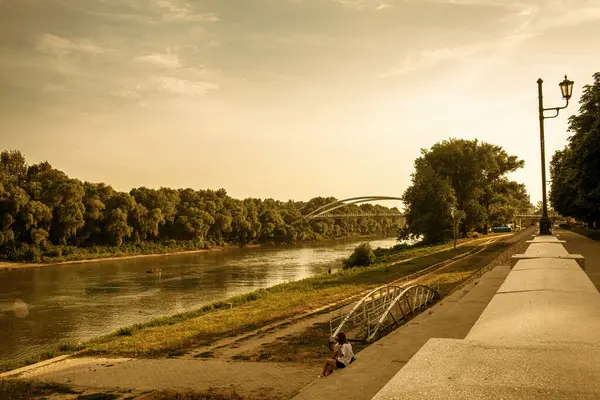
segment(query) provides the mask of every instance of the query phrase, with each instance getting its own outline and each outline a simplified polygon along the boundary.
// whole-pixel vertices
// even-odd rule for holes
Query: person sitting
[[[332,357],[325,360],[322,373],[319,377],[325,377],[331,374],[336,369],[344,368],[354,361],[354,355],[351,344],[347,340],[346,335],[341,331],[337,336],[337,341],[338,343],[333,346],[333,353]],[[330,349],[332,344],[330,341]]]

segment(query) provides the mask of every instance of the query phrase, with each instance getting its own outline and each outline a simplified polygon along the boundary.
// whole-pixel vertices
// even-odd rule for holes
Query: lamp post
[[[455,208],[453,205],[452,208],[450,210],[451,215],[453,219],[453,235],[454,249],[456,248],[457,244],[457,240],[456,223],[455,212]]]
[[[541,157],[542,187],[543,196],[542,203],[542,216],[539,223],[539,235],[551,235],[551,222],[548,216],[546,190],[545,152],[544,129],[544,119],[549,118],[556,118],[559,114],[559,110],[566,108],[572,95],[572,91],[574,82],[567,79],[565,74],[565,78],[559,85],[563,99],[566,99],[566,105],[562,107],[544,108],[543,103],[542,85],[543,81],[541,78],[537,80],[538,88],[539,112],[540,135]],[[557,114],[550,116],[544,116],[544,111],[554,110]]]

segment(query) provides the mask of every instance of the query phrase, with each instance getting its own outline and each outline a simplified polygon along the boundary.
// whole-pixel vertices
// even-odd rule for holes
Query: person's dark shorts
[[[341,368],[345,368],[346,366],[345,364],[338,360],[336,360],[336,368],[340,369]]]

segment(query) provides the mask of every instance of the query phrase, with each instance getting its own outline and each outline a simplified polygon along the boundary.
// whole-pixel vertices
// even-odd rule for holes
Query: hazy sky
[[[476,138],[497,144],[526,161],[526,167],[512,178],[526,184],[534,201],[541,199],[536,79],[544,78],[546,106],[562,106],[558,84],[566,74],[575,82],[574,103],[556,119],[546,120],[547,158],[565,144],[567,117],[576,112],[582,85],[592,82],[592,74],[600,69],[600,0],[539,0],[535,1],[465,0],[0,0],[0,149],[21,149],[31,163],[46,160],[79,180],[104,181],[123,191],[137,186],[162,187],[225,188],[231,196],[305,200],[318,195],[332,195],[340,198],[366,194],[400,196],[408,184],[419,149],[451,137]]]

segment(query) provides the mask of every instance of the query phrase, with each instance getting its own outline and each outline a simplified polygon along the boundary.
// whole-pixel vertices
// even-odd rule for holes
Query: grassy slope
[[[128,356],[155,356],[176,352],[199,345],[208,344],[222,337],[234,335],[251,330],[277,320],[285,319],[306,311],[340,301],[369,289],[400,278],[458,254],[470,251],[474,245],[466,245],[457,249],[431,254],[444,246],[425,247],[406,250],[393,257],[392,263],[344,271],[338,274],[317,276],[299,281],[287,283],[233,298],[228,301],[234,305],[230,310],[224,301],[198,310],[170,317],[160,318],[138,326],[122,329],[111,335],[90,342],[85,345],[86,353],[127,355]],[[397,264],[397,260],[418,257],[410,261]]]

